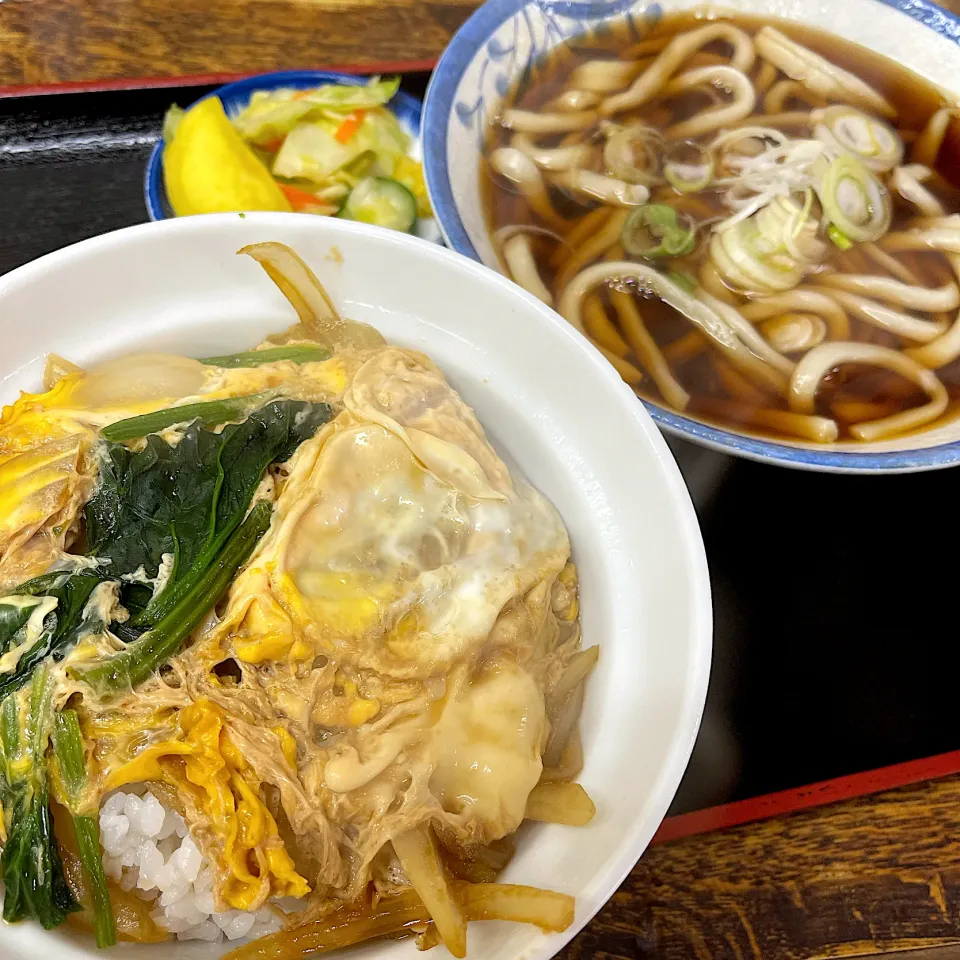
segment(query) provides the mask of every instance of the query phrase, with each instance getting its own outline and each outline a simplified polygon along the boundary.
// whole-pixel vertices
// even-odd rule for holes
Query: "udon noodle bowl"
[[[666,18],[641,39],[616,27],[601,40],[582,39],[558,49],[503,106],[488,135],[484,188],[490,228],[505,271],[588,336],[640,396],[656,404],[740,431],[771,434],[778,439],[855,446],[933,428],[955,417],[960,396],[960,212],[960,194],[955,184],[957,107],[947,95],[896,64],[844,41],[787,22],[686,14]]]

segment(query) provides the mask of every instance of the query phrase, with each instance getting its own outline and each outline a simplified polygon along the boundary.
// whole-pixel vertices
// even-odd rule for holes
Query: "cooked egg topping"
[[[134,782],[159,781],[175,787],[194,823],[206,826],[208,854],[226,870],[226,877],[221,876],[218,892],[223,901],[232,908],[247,910],[261,906],[269,896],[305,896],[310,886],[297,872],[278,834],[277,823],[260,798],[261,781],[227,732],[223,712],[210,701],[200,700],[180,712],[177,728],[170,739],[144,747],[133,760],[109,771],[103,785],[108,791]],[[282,750],[287,746],[281,736],[277,745]]]
[[[181,404],[253,395],[330,402],[336,415],[264,479],[256,496],[272,503],[271,524],[218,606],[168,668],[123,697],[99,705],[87,718],[103,791],[148,782],[179,806],[201,848],[216,866],[216,898],[222,908],[255,909],[272,897],[307,895],[352,900],[369,881],[381,850],[397,834],[429,819],[451,849],[488,844],[513,832],[523,819],[527,798],[542,775],[550,687],[578,646],[576,584],[567,533],[552,504],[506,468],[468,405],[427,358],[412,351],[375,345],[342,350],[327,360],[228,369],[161,354],[140,355],[83,372],[62,361],[52,366],[46,394],[23,395],[0,420],[0,512],[23,537],[41,540],[48,561],[69,549],[66,532],[95,483],[97,430],[114,421]],[[104,631],[81,639],[59,669],[77,668],[117,648],[118,639]],[[103,623],[126,620],[115,587],[90,596]],[[2,562],[25,564],[10,545]],[[170,444],[178,443],[176,425],[162,434]],[[19,647],[6,657],[15,666]]]
[[[530,487],[512,484],[508,471],[487,442],[471,411],[427,360],[390,347],[377,353],[361,367],[345,397],[345,412],[296,454],[284,491],[277,501],[275,525],[234,587],[225,621],[234,626],[233,650],[240,659],[252,664],[289,656],[300,660],[322,654],[394,677],[427,676],[472,653],[485,641],[506,602],[562,569],[570,550],[566,533],[553,507]]]
[[[98,467],[94,452],[98,429],[120,420],[172,406],[242,396],[280,396],[313,401],[339,402],[361,359],[346,351],[326,360],[299,364],[284,360],[250,368],[225,369],[180,356],[156,353],[139,354],[103,363],[86,371],[52,354],[45,373],[46,392],[34,394],[24,393],[12,404],[4,407],[0,423],[0,588],[13,586],[47,569],[69,547],[79,511],[93,489]]]

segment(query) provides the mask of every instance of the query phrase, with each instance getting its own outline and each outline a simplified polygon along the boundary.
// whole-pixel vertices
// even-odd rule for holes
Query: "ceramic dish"
[[[243,348],[290,322],[290,307],[253,261],[235,254],[245,244],[268,240],[289,244],[311,265],[346,316],[375,324],[390,341],[427,352],[476,411],[493,442],[555,503],[568,528],[581,575],[582,624],[586,643],[601,642],[603,653],[590,685],[582,725],[586,764],[580,779],[597,804],[597,818],[583,829],[538,824],[523,832],[518,854],[504,875],[504,880],[556,888],[577,896],[576,923],[562,935],[545,935],[528,926],[490,923],[471,926],[469,956],[486,960],[547,960],[609,899],[644,850],[667,809],[692,750],[704,702],[710,662],[711,612],[708,574],[696,518],[678,469],[651,419],[599,354],[546,307],[501,276],[440,247],[396,233],[328,218],[256,213],[180,218],[109,233],[42,258],[0,278],[0,309],[7,318],[30,317],[30,324],[11,324],[0,388],[3,403],[39,386],[44,354],[53,349],[81,364],[144,349],[200,356]],[[91,943],[70,932],[46,933],[36,924],[0,925],[0,955],[6,960],[77,960],[99,956]],[[207,958],[219,956],[227,946],[175,945],[121,948],[125,958]],[[410,940],[375,943],[349,952],[351,957],[421,957]]]
[[[485,225],[480,192],[479,161],[484,132],[503,98],[520,76],[552,49],[581,32],[602,30],[606,20],[629,17],[639,33],[667,13],[706,7],[702,0],[666,0],[656,3],[617,0],[544,4],[528,0],[488,0],[463,26],[442,56],[427,92],[424,111],[425,174],[433,208],[448,245],[496,270],[500,267]],[[789,19],[825,30],[896,60],[947,90],[960,93],[960,19],[927,0],[762,0],[730,0],[714,5],[716,9]],[[720,451],[792,467],[825,471],[871,473],[904,472],[941,468],[960,463],[960,421],[884,442],[823,445],[770,440],[717,427],[644,400],[656,423],[669,432]]]
[[[212,91],[201,98],[219,97],[228,116],[234,116],[246,107],[255,91],[268,91],[285,88],[310,89],[323,84],[333,83],[354,86],[366,84],[367,78],[348,74],[310,70],[293,70],[257,75],[232,82]],[[148,160],[144,178],[144,199],[150,219],[154,221],[163,220],[174,216],[165,193],[163,178],[163,164],[164,142],[162,138],[153,149]],[[411,156],[418,160],[422,159],[422,146],[420,138],[422,105],[417,98],[401,90],[396,93],[388,106],[413,141]],[[416,229],[417,235],[434,242],[442,242],[435,219],[419,219]]]

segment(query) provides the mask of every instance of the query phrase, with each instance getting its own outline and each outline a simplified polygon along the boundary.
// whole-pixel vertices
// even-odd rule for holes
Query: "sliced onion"
[[[838,289],[834,289],[831,294],[837,302],[852,314],[873,325],[905,339],[921,343],[928,343],[940,337],[946,331],[946,323],[942,320],[929,320],[898,310],[869,298]]]
[[[865,242],[877,240],[889,229],[892,213],[892,206],[888,192],[876,177],[862,162],[848,153],[833,161],[827,169],[819,186],[818,194],[826,216],[845,236],[856,242]]]
[[[809,201],[802,206],[793,198],[777,197],[750,217],[727,228],[715,229],[710,244],[710,257],[716,269],[727,284],[745,294],[763,295],[786,292],[799,284],[809,268],[822,260],[826,254],[826,245],[817,238],[817,225],[810,215]]]
[[[199,361],[176,355],[152,353],[130,355],[108,361],[90,369],[79,382],[72,399],[77,405],[98,410],[111,409],[176,400],[198,393],[204,381],[204,366]]]
[[[386,342],[381,334],[370,325],[341,318],[328,294],[309,266],[289,246],[276,242],[264,242],[243,247],[238,253],[248,255],[258,262],[295,309],[308,336],[333,347],[350,347],[365,349],[381,346]]]
[[[45,390],[50,390],[62,379],[70,375],[83,373],[83,369],[65,358],[55,353],[49,353],[45,361],[42,381]]]
[[[597,148],[589,143],[572,144],[558,147],[539,147],[528,135],[518,133],[511,138],[511,146],[521,151],[542,169],[549,171],[559,171],[592,166],[597,153]]]
[[[867,168],[875,172],[887,172],[902,163],[904,148],[901,139],[889,123],[849,106],[836,105],[814,111],[811,116],[814,135],[835,156],[844,153],[851,153],[864,163]]]
[[[597,173],[593,171],[580,169],[572,169],[553,175],[550,179],[553,184],[572,192],[582,194],[605,203],[623,207],[632,207],[644,204],[649,198],[649,189],[645,185],[628,183],[616,178]]]
[[[584,300],[593,288],[602,283],[634,280],[691,321],[728,360],[755,382],[782,394],[786,388],[787,378],[783,372],[764,360],[750,349],[730,324],[729,320],[707,303],[688,292],[679,285],[649,265],[628,261],[599,263],[584,269],[571,280],[562,293],[557,311],[582,333],[585,333],[582,316]],[[742,323],[748,324],[741,316]]]
[[[629,183],[639,184],[649,186],[661,181],[660,170],[660,153],[664,140],[659,132],[643,124],[616,129],[609,135],[603,151],[603,157],[606,168],[614,176]]]
[[[630,214],[621,232],[620,243],[628,254],[649,259],[670,258],[688,255],[694,248],[696,243],[696,232],[694,228],[686,227],[680,223],[677,212],[670,206],[662,204],[648,204],[638,208]]]
[[[825,285],[858,294],[863,294],[894,305],[925,313],[950,312],[960,307],[960,287],[954,282],[948,282],[938,287],[908,284],[890,277],[848,274],[836,272],[819,277],[818,282]]]
[[[883,96],[855,75],[839,67],[820,55],[791,39],[770,25],[763,27],[754,38],[756,50],[763,58],[772,63],[790,77],[828,100],[839,100],[864,106],[884,116],[891,117],[896,116],[896,110]]]
[[[682,193],[694,193],[705,189],[710,185],[714,171],[714,161],[708,150],[694,141],[681,141],[671,146],[663,166],[663,177],[677,190]]]
[[[793,371],[794,363],[780,353],[760,335],[756,329],[734,306],[715,297],[703,290],[697,292],[698,299],[713,309],[729,326],[743,343],[757,356],[774,368],[787,375]]]

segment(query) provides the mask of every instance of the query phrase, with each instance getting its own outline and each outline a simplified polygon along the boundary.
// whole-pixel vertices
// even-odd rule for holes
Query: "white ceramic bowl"
[[[892,58],[944,88],[960,95],[960,19],[929,0],[725,0],[712,4],[699,0],[587,0],[487,0],[456,34],[440,60],[426,94],[422,128],[427,183],[435,215],[449,246],[497,270],[501,269],[486,228],[480,193],[480,156],[485,131],[503,99],[523,74],[558,45],[577,35],[602,28],[604,21],[629,17],[640,31],[666,14],[697,7],[785,18],[818,27]],[[878,443],[848,442],[827,446],[787,441],[770,441],[724,429],[645,401],[650,414],[663,429],[689,440],[729,453],[799,468],[840,472],[883,473],[936,469],[960,463],[960,420],[922,433]]]
[[[291,309],[254,261],[234,254],[244,244],[275,239],[291,245],[314,268],[346,315],[375,325],[392,341],[428,352],[472,405],[496,445],[556,504],[569,529],[581,574],[584,641],[603,645],[599,668],[591,680],[583,721],[586,764],[581,780],[597,803],[597,819],[584,829],[539,825],[525,832],[507,879],[566,891],[577,896],[576,924],[563,935],[546,936],[530,927],[506,924],[470,925],[470,956],[476,960],[542,960],[552,955],[604,904],[644,850],[677,788],[697,732],[708,679],[711,637],[710,583],[696,519],[676,464],[650,418],[602,358],[552,312],[510,282],[463,257],[420,240],[358,224],[286,214],[223,215],[166,220],[94,238],[35,261],[0,279],[0,312],[6,329],[1,401],[10,402],[21,388],[38,389],[44,354],[52,349],[82,364],[149,347],[203,356],[244,348],[292,321]],[[97,956],[91,942],[26,923],[0,929],[2,960],[73,960]],[[224,948],[187,944],[122,950],[129,959],[218,957]],[[412,941],[363,947],[350,957],[420,957]]]

